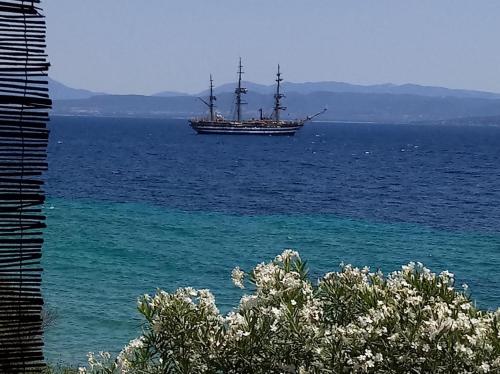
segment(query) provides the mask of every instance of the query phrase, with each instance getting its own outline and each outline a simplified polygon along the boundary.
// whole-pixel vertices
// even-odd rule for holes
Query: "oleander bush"
[[[145,295],[139,299],[138,308],[145,320],[143,335],[132,341],[114,360],[108,353],[89,354],[88,367],[79,369],[84,373],[347,373],[500,373],[500,309],[496,312],[480,311],[473,305],[465,284],[461,290],[455,289],[453,273],[433,274],[420,263],[403,266],[401,270],[385,276],[380,271],[372,272],[367,268],[360,269],[347,265],[315,282],[310,279],[306,265],[297,252],[286,250],[272,262],[259,264],[248,274],[237,268],[232,271],[233,283],[240,288],[250,285],[251,294],[242,298],[237,308],[225,316],[219,313],[213,295],[207,290],[182,288],[173,293],[158,290],[154,296]]]

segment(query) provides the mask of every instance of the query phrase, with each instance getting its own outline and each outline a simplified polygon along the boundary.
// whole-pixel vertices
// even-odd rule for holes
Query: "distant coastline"
[[[370,121],[335,120],[331,119],[313,120],[312,123],[325,124],[334,124],[371,125],[420,126],[479,126],[500,127],[500,116],[492,116],[488,117],[473,117],[455,118],[443,120],[416,121],[406,122]],[[171,120],[187,121],[190,117],[189,115],[181,116],[173,116],[175,115],[145,113],[129,114],[121,112],[117,113],[74,112],[70,113],[53,112],[50,117],[69,118],[111,118],[136,119]]]
[[[328,111],[320,120],[330,122],[417,124],[428,124],[447,125],[451,124],[472,125],[485,123],[500,126],[500,94],[479,91],[457,90],[438,87],[429,87],[414,85],[392,85],[360,86],[335,82],[293,83],[285,82],[287,114],[292,118],[300,118],[316,111],[318,107],[327,107]],[[151,96],[139,95],[112,95],[71,88],[52,80],[51,93],[54,100],[52,115],[69,116],[128,117],[163,118],[167,119],[180,118],[185,119],[202,115],[205,111],[204,105],[197,99],[198,95],[190,95],[168,91]],[[272,87],[249,82],[248,103],[243,114],[247,118],[258,118],[260,107],[266,112],[271,112],[272,93],[268,92]],[[229,91],[229,85],[224,85],[217,88],[217,110],[227,118],[231,118],[233,105],[233,93]]]

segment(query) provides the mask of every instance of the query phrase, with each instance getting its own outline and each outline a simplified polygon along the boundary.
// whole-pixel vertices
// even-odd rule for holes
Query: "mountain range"
[[[95,92],[83,89],[78,89],[72,88],[61,83],[49,77],[48,80],[48,84],[50,95],[53,100],[65,100],[86,99],[92,97],[92,96],[105,95],[104,93]]]
[[[488,99],[500,99],[500,94],[482,91],[458,89],[453,89],[441,87],[410,84],[397,85],[393,84],[365,85],[356,85],[343,82],[326,81],[324,82],[307,82],[301,83],[283,82],[283,91],[289,93],[309,94],[319,92],[350,93],[378,94],[415,95],[433,97],[485,98]],[[242,85],[250,91],[262,94],[273,94],[277,85],[265,85],[244,81]],[[228,92],[234,92],[235,83],[227,83],[215,88],[215,93],[218,94]],[[207,96],[209,91],[205,90],[197,95]]]
[[[287,95],[285,102],[289,109],[285,115],[291,117],[302,117],[316,112],[327,106],[329,111],[320,118],[327,120],[402,123],[420,121],[442,121],[459,118],[500,116],[500,94],[488,92],[409,84],[401,85],[388,84],[365,86],[339,82],[314,82],[298,83],[284,82],[283,90]],[[206,97],[208,92],[204,91],[196,95],[170,91],[159,92],[150,96],[136,95],[114,95],[71,88],[50,78],[49,87],[54,103],[53,114],[60,115],[134,116],[187,118],[201,115],[206,112],[206,107],[196,97]],[[245,99],[249,104],[244,107],[247,117],[257,117],[259,108],[270,114],[275,86],[268,86],[250,82],[243,82],[249,92]],[[217,110],[226,116],[231,116],[234,105],[233,95],[235,84],[229,83],[216,87]]]

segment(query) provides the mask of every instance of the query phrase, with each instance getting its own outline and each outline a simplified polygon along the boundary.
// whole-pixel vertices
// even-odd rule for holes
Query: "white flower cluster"
[[[261,263],[248,273],[248,282],[253,283],[254,294],[243,296],[238,307],[224,317],[217,310],[213,296],[209,291],[183,288],[171,294],[160,290],[153,296],[143,296],[139,302],[139,310],[146,320],[146,327],[143,335],[126,346],[114,362],[110,363],[109,354],[101,353],[100,358],[90,355],[88,369],[83,369],[82,373],[221,373],[500,373],[500,309],[496,312],[479,311],[472,303],[464,286],[462,292],[454,289],[454,275],[448,272],[436,275],[419,263],[411,263],[386,277],[381,273],[346,265],[338,272],[328,273],[314,285],[310,280],[304,263],[296,251],[286,250],[271,263]],[[244,289],[245,273],[236,267],[232,273],[233,284]]]
[[[234,268],[231,274],[232,280],[234,285],[239,288],[244,289],[244,285],[243,282],[245,273],[238,267],[237,267],[235,268]]]
[[[134,366],[133,364],[136,357],[136,352],[144,347],[144,339],[142,336],[131,341],[130,341],[128,345],[124,347],[117,357],[116,362],[116,367],[118,371],[122,374],[130,374],[134,373]]]
[[[109,367],[114,367],[114,363],[111,360],[111,354],[108,352],[104,352],[102,351],[97,354],[90,352],[87,355],[88,368],[84,367],[79,367],[78,370],[79,374],[96,373],[105,373]]]

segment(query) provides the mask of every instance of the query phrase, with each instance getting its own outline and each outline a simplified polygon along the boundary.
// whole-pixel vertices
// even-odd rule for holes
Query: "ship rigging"
[[[248,104],[243,100],[242,96],[248,92],[246,88],[242,86],[243,67],[240,57],[238,69],[238,82],[235,91],[235,116],[234,120],[227,120],[220,114],[215,112],[215,102],[217,98],[214,94],[214,88],[212,75],[210,75],[210,93],[208,102],[201,98],[200,99],[209,109],[209,118],[195,119],[189,121],[191,127],[199,134],[224,134],[267,135],[293,135],[308,121],[324,113],[326,109],[306,118],[290,120],[282,120],[280,115],[281,111],[288,109],[282,105],[281,100],[286,97],[281,92],[282,75],[278,64],[276,91],[274,95],[274,103],[272,115],[268,118],[264,117],[262,109],[259,109],[260,115],[260,119],[242,119],[242,106]]]

